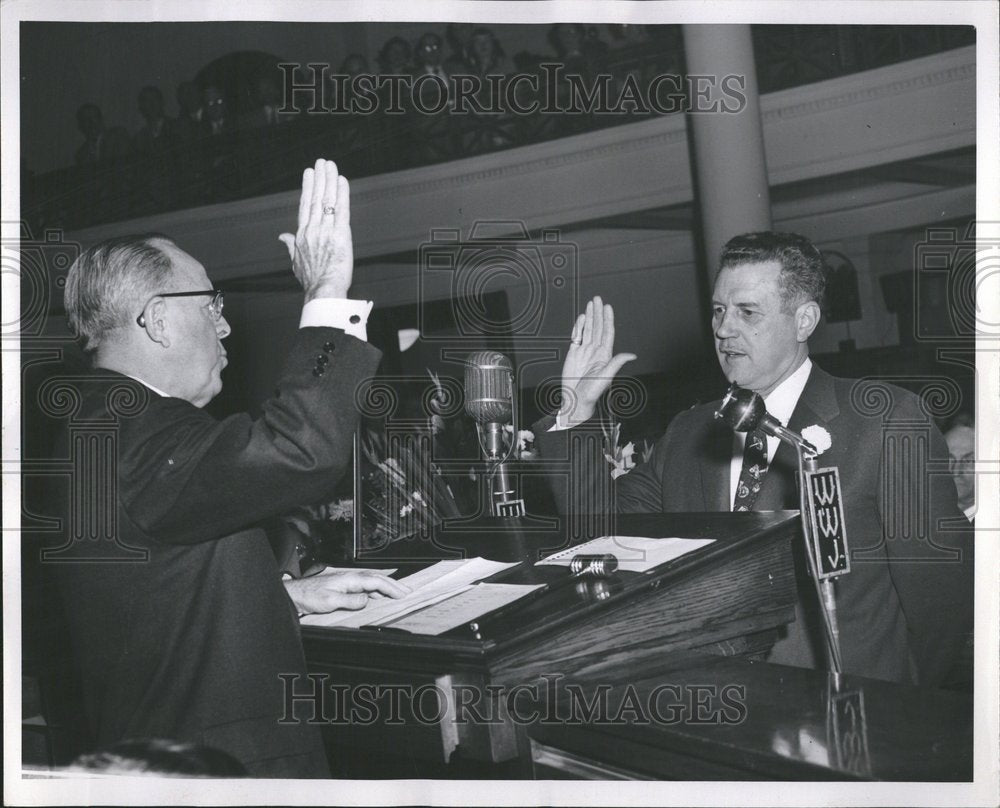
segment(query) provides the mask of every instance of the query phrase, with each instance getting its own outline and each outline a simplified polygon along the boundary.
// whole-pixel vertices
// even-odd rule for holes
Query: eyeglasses
[[[213,290],[192,291],[184,292],[162,293],[151,297],[144,306],[143,311],[136,319],[137,324],[141,327],[145,328],[145,322],[144,311],[151,301],[157,297],[169,298],[170,297],[190,297],[207,295],[211,295],[212,298],[207,307],[214,321],[220,321],[224,305],[224,294],[222,290],[212,289]]]

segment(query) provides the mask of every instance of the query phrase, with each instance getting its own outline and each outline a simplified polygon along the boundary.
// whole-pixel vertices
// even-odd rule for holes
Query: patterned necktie
[[[767,443],[765,433],[758,429],[747,434],[741,471],[734,504],[733,511],[749,511],[753,508],[768,469],[767,450]]]

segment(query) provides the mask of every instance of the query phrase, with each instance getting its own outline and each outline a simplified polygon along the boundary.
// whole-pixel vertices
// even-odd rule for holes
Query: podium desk
[[[497,763],[527,756],[526,724],[519,706],[530,702],[536,690],[569,675],[599,676],[605,682],[626,682],[701,653],[762,658],[774,642],[778,628],[794,619],[795,584],[791,556],[791,540],[799,540],[797,512],[701,513],[620,516],[615,523],[616,536],[711,538],[714,542],[645,573],[619,571],[604,581],[569,581],[567,567],[533,564],[568,545],[558,525],[525,527],[523,523],[499,521],[445,527],[429,538],[392,544],[380,556],[358,560],[358,566],[397,568],[396,578],[441,559],[481,557],[521,563],[490,578],[489,582],[548,585],[498,611],[434,637],[400,631],[302,626],[302,632],[311,682],[295,685],[296,709],[313,709],[335,759],[338,747],[379,752],[404,749],[412,758],[445,764],[457,752],[461,760]]]
[[[660,673],[657,677],[608,688],[603,703],[612,715],[627,694],[639,711],[621,721],[574,721],[565,681],[554,711],[565,717],[561,722],[538,723],[529,728],[534,777],[541,779],[774,780],[837,780],[947,782],[971,781],[973,773],[972,695],[897,684],[859,677],[741,660],[706,657],[700,662]],[[582,683],[581,692],[593,696],[594,683]]]

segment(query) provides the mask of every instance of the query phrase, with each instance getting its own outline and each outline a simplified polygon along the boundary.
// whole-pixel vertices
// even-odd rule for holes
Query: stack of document
[[[306,615],[301,620],[302,625],[353,628],[388,625],[416,633],[439,634],[523,596],[539,587],[529,586],[474,583],[518,564],[492,561],[480,557],[468,560],[442,561],[400,580],[413,590],[403,598],[372,598],[364,608],[358,611],[340,610],[325,614]],[[448,600],[448,605],[439,609],[429,608]]]
[[[646,572],[660,565],[673,560],[713,542],[713,539],[655,538],[628,536],[606,536],[572,547],[549,556],[537,563],[543,565],[547,564],[569,566],[575,555],[597,555],[612,554],[618,559],[618,570]]]

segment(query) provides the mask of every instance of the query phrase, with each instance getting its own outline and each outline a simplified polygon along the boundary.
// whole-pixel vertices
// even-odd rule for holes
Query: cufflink
[[[359,315],[355,314],[349,317],[349,322],[354,325],[360,323],[361,319]]]

